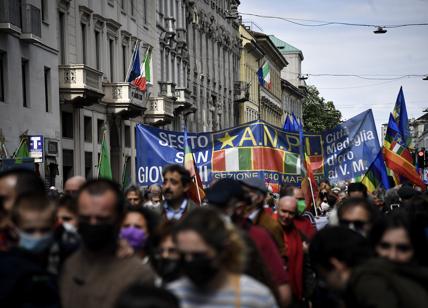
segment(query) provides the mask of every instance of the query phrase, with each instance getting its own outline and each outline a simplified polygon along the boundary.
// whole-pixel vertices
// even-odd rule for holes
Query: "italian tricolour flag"
[[[274,149],[266,147],[233,147],[213,152],[212,168],[213,172],[226,172],[249,171],[271,171],[290,174],[300,174],[301,163],[299,155],[294,153],[286,152],[280,149]]]

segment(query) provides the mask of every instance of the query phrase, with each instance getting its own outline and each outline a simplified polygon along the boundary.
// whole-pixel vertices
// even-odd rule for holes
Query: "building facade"
[[[42,6],[48,1],[26,1],[0,0],[0,137],[4,142],[3,149],[10,158],[20,143],[20,135],[36,135],[44,137],[45,144],[50,146],[49,155],[45,155],[43,162],[37,166],[42,177],[45,177],[50,185],[61,185],[61,179],[57,176],[57,171],[62,159],[59,147],[61,138],[60,113],[58,79],[58,53],[56,37],[56,14],[54,6]]]
[[[289,114],[293,113],[298,119],[302,120],[303,116],[303,100],[306,94],[306,83],[301,77],[302,72],[301,68],[304,57],[302,51],[295,47],[283,41],[272,35],[269,36],[269,37],[287,61],[289,65],[281,70],[282,88],[282,99],[284,106],[284,110]]]
[[[166,127],[176,130],[181,130],[186,123],[189,131],[208,131],[217,130],[233,126],[236,122],[236,114],[233,102],[233,90],[234,81],[238,79],[239,57],[239,40],[237,12],[239,1],[235,0],[223,0],[219,1],[207,0],[196,1],[186,0],[158,0],[156,4],[156,25],[159,49],[156,63],[159,87],[156,100],[162,101],[163,105],[172,104],[173,117],[170,121],[161,117],[160,124],[172,123]],[[158,121],[152,122],[157,125]]]
[[[275,46],[268,36],[262,33],[252,31],[241,24],[240,33],[242,41],[242,46],[240,64],[240,79],[236,84],[236,92],[235,101],[239,104],[240,116],[240,123],[248,122],[253,120],[260,119],[279,127],[283,126],[284,112],[282,98],[281,71],[288,63]],[[269,81],[261,86],[258,75],[258,71],[261,67],[265,67]]]

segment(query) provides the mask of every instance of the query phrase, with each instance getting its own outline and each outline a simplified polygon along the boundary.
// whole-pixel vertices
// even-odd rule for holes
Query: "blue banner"
[[[249,177],[263,177],[276,191],[282,183],[299,183],[302,179],[299,132],[291,133],[262,121],[254,121],[235,127],[215,132],[197,133],[188,133],[188,141],[193,153],[203,184],[207,185],[215,179],[230,177],[240,180]],[[333,183],[361,177],[366,171],[374,160],[380,148],[372,112],[368,110],[339,125],[332,130],[319,134],[305,133],[304,138],[306,152],[309,156],[316,178],[327,178]],[[136,168],[138,185],[145,186],[162,182],[162,168],[168,164],[183,164],[184,154],[183,142],[185,133],[165,130],[150,126],[139,124],[136,128],[136,143],[137,157]]]

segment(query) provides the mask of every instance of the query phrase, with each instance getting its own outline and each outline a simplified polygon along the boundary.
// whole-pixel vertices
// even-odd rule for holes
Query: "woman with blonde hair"
[[[275,299],[267,287],[248,276],[242,274],[245,264],[245,246],[236,229],[222,218],[218,211],[212,208],[198,208],[193,211],[178,225],[173,234],[181,260],[181,264],[184,277],[167,286],[179,298],[183,307],[203,307],[207,306],[238,307],[277,307]]]

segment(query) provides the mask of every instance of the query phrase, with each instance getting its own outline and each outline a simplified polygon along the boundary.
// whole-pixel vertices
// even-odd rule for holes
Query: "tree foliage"
[[[341,122],[341,118],[342,116],[340,111],[336,109],[332,101],[326,101],[320,94],[318,90],[315,86],[307,86],[307,94],[303,102],[303,119],[304,127],[305,131],[313,132],[317,133],[333,128]]]

